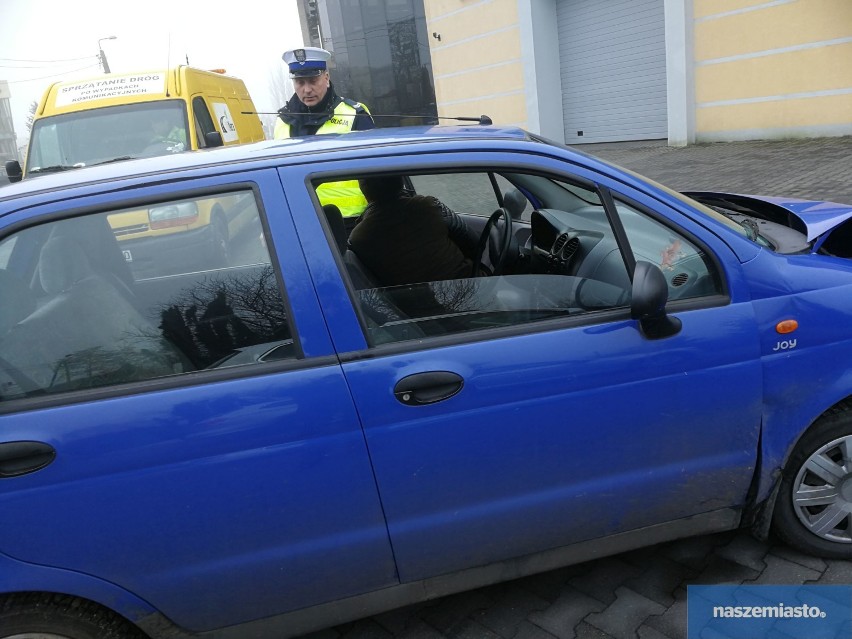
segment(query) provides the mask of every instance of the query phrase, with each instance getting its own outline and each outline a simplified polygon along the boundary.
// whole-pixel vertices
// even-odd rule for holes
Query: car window
[[[424,175],[374,176],[360,182],[370,204],[354,228],[334,220],[328,207],[324,210],[353,291],[372,345],[456,334],[477,330],[518,326],[571,317],[595,322],[595,316],[612,318],[612,310],[628,315],[632,286],[624,256],[603,201],[594,186],[544,175],[503,173],[502,183],[517,191],[528,206],[534,201],[538,207],[520,218],[512,214],[512,234],[508,243],[502,242],[506,221],[499,215],[487,225],[483,216],[491,216],[497,203],[489,172],[461,172]],[[635,259],[653,263],[662,270],[668,283],[670,300],[711,296],[722,292],[721,278],[710,256],[685,234],[665,225],[620,197],[616,202],[616,212]]]
[[[0,397],[4,400],[147,380],[209,369],[253,364],[296,357],[296,349],[275,272],[260,233],[260,214],[251,190],[197,198],[187,198],[69,218],[24,229],[0,241],[0,249],[10,251],[0,272],[0,296],[4,301],[0,315]]]
[[[437,175],[418,175],[410,176],[411,183],[417,193],[431,195],[437,198],[447,206],[457,212],[465,214],[488,216],[499,206],[496,194],[487,173],[449,173]]]
[[[721,293],[721,281],[718,273],[707,253],[687,239],[684,235],[662,224],[636,208],[622,201],[616,201],[616,207],[634,256],[636,260],[648,261],[660,267],[668,283],[670,300],[700,297]]]
[[[504,196],[516,188],[504,175],[496,173],[472,172],[470,173],[455,173],[436,175],[420,175],[410,176],[410,181],[416,192],[432,195],[452,209],[460,213],[487,217],[500,205],[492,178],[496,183],[496,187],[500,194]],[[514,213],[517,218],[528,219],[532,208],[522,196],[518,201],[524,204]]]
[[[504,216],[494,220],[487,243],[480,244],[486,224],[482,214],[490,216],[496,206],[494,191],[484,188],[455,191],[452,207],[427,189],[434,186],[438,192],[447,193],[446,185],[480,184],[488,173],[404,176],[417,188],[416,196],[402,187],[402,200],[374,200],[363,180],[360,184],[371,203],[347,239],[343,225],[328,218],[372,344],[457,334],[482,329],[509,327],[630,307],[630,279],[599,196],[593,189],[543,176],[517,175],[506,176],[505,183],[535,194],[542,207],[529,213],[529,221],[514,219],[506,259],[501,259],[501,243],[506,225]],[[386,178],[374,178],[377,185]]]

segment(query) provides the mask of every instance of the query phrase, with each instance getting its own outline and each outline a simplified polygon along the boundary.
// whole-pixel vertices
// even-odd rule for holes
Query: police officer
[[[286,105],[279,110],[273,137],[277,139],[317,134],[346,133],[353,131],[372,129],[375,125],[369,111],[365,105],[337,95],[330,80],[327,63],[331,56],[329,51],[314,47],[306,47],[301,49],[289,50],[283,54],[283,60],[288,64],[290,75],[294,82],[295,92]],[[359,215],[366,206],[366,202],[356,181],[325,183],[316,190],[322,205],[334,203],[345,217]]]
[[[289,67],[290,75],[294,82],[295,92],[286,105],[279,110],[274,133],[274,139],[326,133],[347,133],[351,131],[372,129],[375,125],[366,106],[360,103],[337,95],[330,80],[327,63],[332,55],[326,50],[314,47],[286,51],[282,57]]]

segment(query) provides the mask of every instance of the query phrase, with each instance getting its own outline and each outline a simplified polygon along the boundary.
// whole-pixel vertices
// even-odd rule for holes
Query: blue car
[[[746,527],[763,537],[772,529],[794,548],[823,557],[852,559],[852,206],[724,193],[678,193],[594,158],[514,128],[473,126],[393,129],[278,141],[106,165],[39,177],[0,189],[0,637],[47,635],[71,639],[288,637],[407,604],[676,538]],[[425,268],[438,259],[416,218],[396,223],[397,241],[355,250],[369,216],[344,218],[319,186],[391,177],[404,185],[395,195],[429,202],[469,241],[445,235],[465,257],[465,272],[428,279],[373,268],[391,254]],[[247,203],[240,232],[228,237],[227,261],[212,243],[187,246],[195,255],[140,266],[123,248],[112,216],[148,210],[178,226],[190,211],[236,196]]]

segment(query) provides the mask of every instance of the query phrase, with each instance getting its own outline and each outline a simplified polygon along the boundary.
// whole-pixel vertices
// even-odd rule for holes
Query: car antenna
[[[399,114],[369,114],[373,119],[380,118],[415,118],[426,119],[449,120],[478,122],[481,125],[492,125],[493,121],[490,117],[484,114],[478,117],[462,116],[441,116],[421,115]],[[242,115],[279,115],[279,112],[268,112],[242,111]],[[296,116],[336,115],[333,113],[290,113],[287,115]],[[342,116],[345,117],[357,117],[357,113],[356,116]]]
[[[167,98],[171,97],[169,90],[169,77],[170,59],[171,37],[171,33],[169,29],[168,33],[167,48],[167,62],[165,75],[166,79],[165,86],[165,94]]]

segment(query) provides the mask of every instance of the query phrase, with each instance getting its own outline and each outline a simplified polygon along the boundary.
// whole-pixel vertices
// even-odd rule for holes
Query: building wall
[[[486,113],[495,123],[528,127],[526,86],[521,37],[521,24],[517,0],[424,0],[435,84],[435,91],[439,116],[476,116]]]
[[[18,159],[17,147],[10,101],[11,95],[7,81],[0,81],[0,168],[6,160]]]
[[[695,142],[852,134],[852,0],[660,0],[665,12],[668,143],[687,144]],[[439,116],[490,116],[495,123],[522,127],[558,141],[564,140],[561,106],[562,96],[556,16],[559,4],[573,0],[422,0],[428,55],[424,44],[422,65],[434,79],[434,92]],[[355,0],[301,0],[318,8],[330,49],[349,30],[364,40],[351,21],[321,9]],[[364,82],[355,82],[358,66],[340,57],[353,75],[352,88],[357,97],[385,94]],[[618,2],[621,11],[630,11],[630,2]]]
[[[852,134],[852,0],[694,0],[694,24],[695,140],[702,141],[754,139]]]
[[[299,8],[305,42],[313,47],[321,45],[331,52],[330,77],[338,94],[367,104],[379,127],[434,123],[436,112],[426,21],[422,0],[394,0],[363,2],[356,0],[300,0]]]

